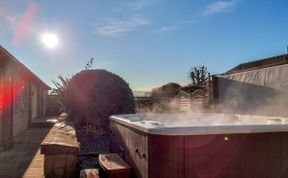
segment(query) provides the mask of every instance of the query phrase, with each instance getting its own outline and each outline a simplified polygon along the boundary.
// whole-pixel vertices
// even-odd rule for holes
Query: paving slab
[[[25,178],[44,178],[44,155],[40,155],[40,145],[41,143],[48,133],[51,127],[46,128],[45,126],[40,128],[32,128],[22,133],[14,138],[14,145],[12,149],[8,151],[0,151],[0,177],[11,178],[16,178],[20,177]]]

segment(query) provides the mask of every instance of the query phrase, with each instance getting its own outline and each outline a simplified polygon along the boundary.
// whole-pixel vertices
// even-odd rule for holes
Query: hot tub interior
[[[285,131],[288,130],[288,118],[280,117],[257,116],[249,115],[228,114],[210,113],[195,113],[191,114],[179,113],[167,113],[163,114],[149,113],[142,113],[140,114],[132,114],[115,116],[111,116],[111,120],[113,120],[145,132],[157,134],[168,135],[190,135],[201,134],[240,133],[263,132]]]
[[[261,116],[251,115],[230,114],[212,113],[190,113],[192,114],[182,113],[141,113],[137,114],[120,115],[119,117],[127,121],[132,122],[140,122],[144,124],[146,123],[150,124],[151,123],[155,123],[155,125],[170,126],[176,126],[199,125],[239,125],[244,124],[249,125],[258,124],[263,124],[284,123],[284,124],[288,123],[288,118],[282,117]]]

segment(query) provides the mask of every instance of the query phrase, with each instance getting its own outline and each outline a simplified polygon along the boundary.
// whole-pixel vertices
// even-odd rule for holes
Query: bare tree
[[[171,105],[177,94],[178,94],[181,87],[182,86],[178,84],[173,82],[171,82],[156,88],[152,89],[151,95],[152,99],[152,102],[153,110],[158,112],[171,111],[176,109],[175,106]]]
[[[210,73],[208,73],[207,67],[203,65],[199,65],[201,66],[197,66],[191,67],[191,68],[189,72],[189,78],[191,79],[192,85],[205,85],[210,76]]]

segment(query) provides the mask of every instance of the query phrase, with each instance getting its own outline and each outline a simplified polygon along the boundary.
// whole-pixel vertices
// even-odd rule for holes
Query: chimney
[[[285,50],[285,54],[288,54],[288,46],[286,46]]]

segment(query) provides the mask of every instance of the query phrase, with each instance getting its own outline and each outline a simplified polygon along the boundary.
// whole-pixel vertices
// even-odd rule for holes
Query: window
[[[13,103],[14,101],[14,106],[15,110],[21,111],[24,112],[27,107],[27,89],[25,85],[20,83],[16,83],[15,81],[14,86],[14,99]]]

